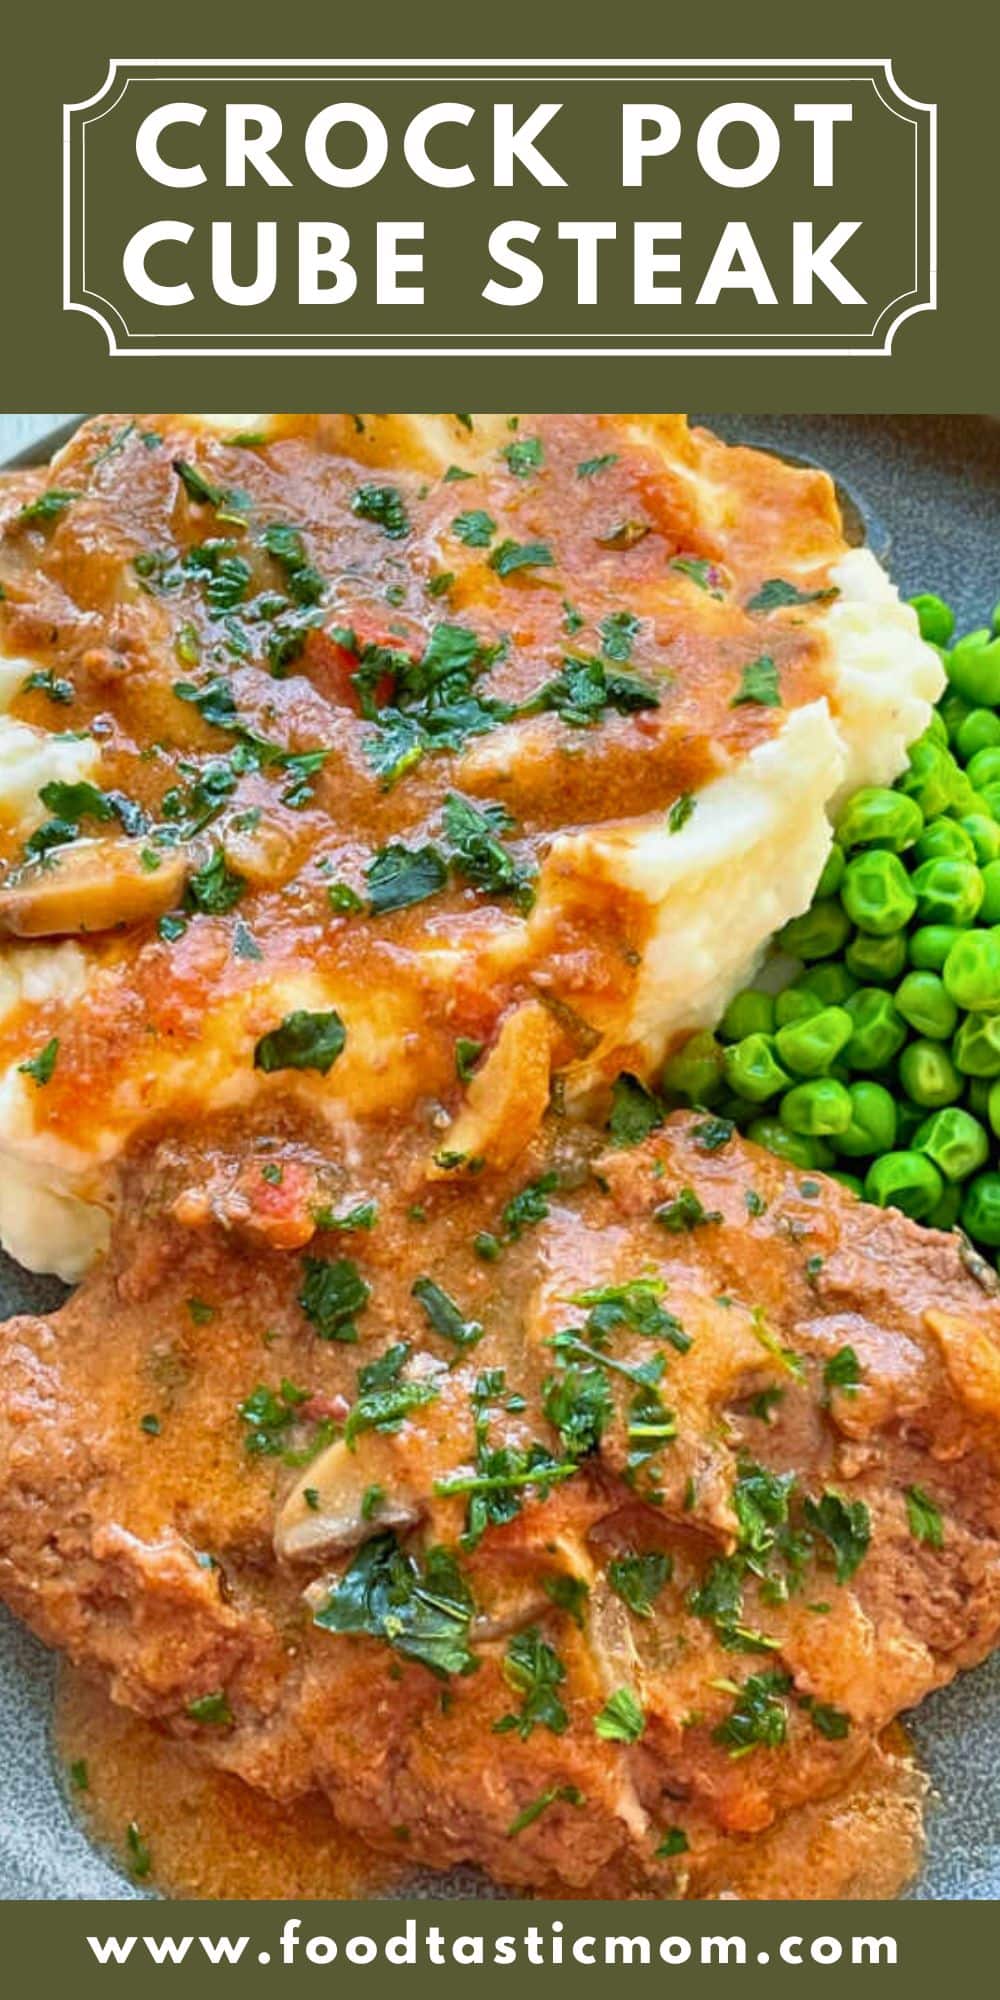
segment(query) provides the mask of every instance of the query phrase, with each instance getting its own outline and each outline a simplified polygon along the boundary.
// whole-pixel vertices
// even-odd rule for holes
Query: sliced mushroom
[[[358,1440],[355,1450],[338,1439],[309,1464],[284,1501],[275,1525],[274,1544],[277,1559],[291,1562],[313,1559],[355,1547],[382,1528],[413,1526],[423,1512],[418,1497],[399,1484],[399,1459],[388,1438],[371,1432]],[[375,1489],[382,1491],[372,1500]]]
[[[189,849],[150,849],[146,843],[130,839],[96,838],[76,840],[22,866],[0,886],[0,935],[28,938],[104,932],[124,925],[160,917],[179,902],[189,870],[196,865]],[[156,855],[156,865],[150,865],[149,855]]]
[[[476,1073],[469,1084],[464,1105],[446,1132],[438,1151],[436,1173],[449,1171],[444,1159],[486,1163],[501,1170],[511,1164],[526,1147],[540,1125],[549,1101],[553,1041],[557,1031],[548,1011],[539,1001],[529,1000],[507,1016],[481,1070]]]

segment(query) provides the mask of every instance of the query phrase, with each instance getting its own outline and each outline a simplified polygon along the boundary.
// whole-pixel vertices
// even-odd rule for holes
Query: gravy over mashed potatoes
[[[152,416],[88,421],[46,472],[10,477],[0,507],[0,1238],[21,1263],[75,1280],[106,1244],[115,1163],[132,1140],[169,1120],[246,1107],[270,1091],[301,1090],[347,1156],[366,1120],[422,1120],[430,1178],[504,1170],[533,1136],[554,1090],[569,1112],[590,1111],[622,1068],[647,1076],[679,1034],[715,1020],[778,926],[808,905],[829,845],[832,804],[856,785],[891,781],[943,685],[939,661],[870,552],[847,547],[827,476],[724,444],[676,416]]]

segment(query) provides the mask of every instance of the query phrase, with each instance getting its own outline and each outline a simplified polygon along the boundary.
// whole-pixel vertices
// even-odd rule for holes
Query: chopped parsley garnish
[[[581,612],[567,599],[563,599],[563,629],[568,636],[573,636],[586,625],[586,620]]]
[[[216,1316],[216,1308],[209,1303],[197,1297],[190,1297],[185,1302],[189,1317],[193,1325],[200,1326],[210,1323]]]
[[[773,707],[783,705],[777,666],[769,656],[761,656],[743,667],[739,689],[730,701],[730,708],[745,705],[757,705]]]
[[[692,793],[683,793],[672,803],[667,815],[667,826],[670,833],[679,832],[690,820],[695,810],[696,800]]]
[[[161,1432],[161,1420],[155,1413],[147,1413],[139,1419],[139,1428],[147,1435],[154,1437],[159,1436]]]
[[[354,494],[351,501],[351,511],[358,517],[378,525],[390,539],[402,539],[409,533],[410,525],[402,495],[396,487],[364,483]]]
[[[732,1714],[712,1731],[714,1740],[726,1746],[732,1758],[742,1757],[758,1747],[776,1748],[784,1744],[787,1734],[787,1705],[784,1698],[792,1688],[791,1675],[776,1669],[750,1676],[742,1686],[730,1681],[718,1682],[714,1684],[735,1697]]]
[[[663,1124],[665,1114],[658,1098],[635,1076],[623,1071],[613,1085],[611,1110],[607,1128],[613,1144],[616,1148],[627,1148],[638,1145]]]
[[[935,1504],[921,1487],[914,1485],[905,1489],[905,1499],[909,1530],[914,1540],[939,1550],[944,1545],[944,1525],[942,1515]]]
[[[429,1380],[402,1380],[402,1371],[411,1351],[409,1342],[395,1342],[382,1356],[358,1370],[358,1395],[347,1418],[344,1435],[349,1447],[360,1433],[372,1430],[385,1434],[397,1432],[408,1415],[436,1399],[439,1393],[437,1385]]]
[[[521,713],[554,712],[566,723],[576,728],[595,725],[611,712],[624,715],[660,707],[660,697],[655,688],[637,676],[609,667],[600,658],[584,655],[565,655],[561,672],[541,687],[522,708]]]
[[[510,828],[511,821],[504,808],[496,804],[476,805],[452,791],[445,798],[442,816],[450,863],[456,871],[484,893],[511,895],[523,915],[533,906],[535,893],[533,885],[536,869],[533,861],[519,861],[503,844],[500,836]]]
[[[649,1618],[652,1614],[653,1603],[671,1577],[673,1565],[669,1554],[659,1551],[653,1551],[642,1554],[629,1553],[609,1561],[607,1574],[612,1590],[638,1617]]]
[[[364,1309],[371,1295],[371,1288],[351,1259],[330,1260],[306,1256],[302,1260],[304,1279],[296,1300],[321,1339],[352,1343],[358,1340],[356,1316]]]
[[[89,1791],[89,1773],[86,1759],[79,1759],[71,1763],[69,1769],[70,1782],[74,1791]]]
[[[551,1786],[523,1808],[507,1829],[507,1838],[515,1837],[531,1825],[554,1804],[559,1803],[580,1806],[586,1802],[584,1796],[575,1785]]]
[[[719,573],[716,566],[707,558],[681,556],[673,558],[669,566],[673,570],[685,576],[701,589],[720,600],[723,594],[717,586]]]
[[[47,523],[58,518],[80,495],[75,490],[54,488],[48,489],[33,500],[20,508],[16,518],[19,523]]]
[[[434,1280],[427,1276],[418,1276],[411,1288],[411,1294],[422,1307],[434,1331],[460,1349],[471,1348],[482,1338],[484,1329],[479,1322],[465,1318],[457,1304]]]
[[[219,1726],[230,1726],[234,1720],[228,1697],[224,1690],[219,1689],[205,1694],[186,1703],[185,1713],[195,1722]]]
[[[639,1740],[645,1730],[645,1713],[632,1690],[623,1686],[610,1696],[596,1717],[594,1725],[595,1733],[604,1740],[624,1742],[630,1744]]]
[[[285,1455],[289,1441],[288,1433],[296,1421],[300,1406],[308,1400],[308,1393],[284,1379],[276,1392],[264,1384],[258,1384],[239,1406],[238,1414],[247,1427],[246,1452],[253,1457]]]
[[[314,1623],[324,1630],[342,1634],[363,1634],[383,1640],[407,1660],[419,1662],[439,1678],[472,1673],[478,1663],[468,1644],[474,1609],[473,1599],[451,1552],[441,1547],[428,1549],[422,1568],[415,1557],[401,1548],[394,1534],[384,1532],[364,1544],[314,1617]]]
[[[537,437],[523,437],[515,440],[503,447],[501,453],[512,475],[519,478],[527,477],[543,465],[544,453],[541,439]]]
[[[590,1307],[584,1329],[594,1347],[603,1348],[612,1333],[621,1329],[631,1330],[648,1339],[667,1339],[680,1354],[688,1351],[692,1342],[677,1318],[660,1303],[666,1289],[664,1282],[654,1278],[638,1278],[570,1295],[570,1303]]]
[[[686,1232],[703,1225],[720,1223],[724,1220],[720,1211],[706,1211],[697,1192],[689,1186],[685,1186],[672,1199],[656,1208],[653,1219],[673,1233]]]
[[[862,1501],[846,1501],[836,1491],[826,1490],[818,1502],[808,1498],[804,1502],[804,1514],[807,1524],[826,1541],[833,1555],[837,1582],[843,1584],[853,1576],[867,1552],[870,1540],[870,1517],[868,1507]]]
[[[451,533],[468,547],[477,548],[487,548],[497,530],[497,524],[485,510],[473,509],[455,516],[451,524]]]
[[[848,1714],[829,1704],[820,1703],[811,1698],[807,1698],[800,1704],[807,1709],[811,1722],[821,1736],[830,1741],[844,1740],[850,1732],[851,1719]]]
[[[149,1876],[152,1868],[152,1858],[150,1850],[141,1832],[138,1822],[134,1820],[128,1824],[126,1831],[126,1842],[130,1871],[135,1878],[141,1880]]]
[[[215,850],[203,867],[189,877],[186,885],[184,899],[186,908],[203,914],[216,915],[226,914],[236,906],[245,894],[247,885],[245,879],[229,867],[223,852],[220,848]]]
[[[630,658],[633,645],[641,626],[641,620],[634,614],[626,610],[608,614],[601,622],[599,628],[602,652],[606,658],[619,663],[627,662]]]
[[[331,884],[327,888],[327,896],[331,909],[338,914],[355,914],[362,911],[365,907],[363,899],[349,884],[340,882]]]
[[[369,907],[373,915],[381,915],[413,905],[439,892],[447,882],[447,867],[438,850],[430,844],[412,850],[400,841],[393,841],[377,853],[366,869]]]
[[[673,1858],[690,1850],[687,1835],[679,1825],[666,1828],[654,1852],[654,1858],[661,1860]]]
[[[336,1009],[323,1012],[297,1010],[286,1016],[280,1026],[268,1032],[257,1041],[254,1054],[254,1066],[268,1073],[289,1069],[310,1070],[326,1075],[346,1044],[346,1029]]]
[[[313,1211],[313,1218],[317,1231],[350,1231],[358,1229],[371,1230],[376,1224],[378,1217],[378,1204],[370,1199],[359,1203],[342,1215],[338,1215],[327,1205]]]
[[[460,1081],[467,1083],[471,1078],[483,1049],[484,1043],[465,1037],[458,1037],[455,1044],[455,1061],[456,1073]]]
[[[52,1037],[36,1055],[25,1060],[18,1064],[18,1072],[30,1076],[38,1087],[43,1087],[50,1081],[56,1067],[60,1046],[58,1037]]]
[[[841,1348],[826,1362],[823,1372],[823,1381],[827,1390],[840,1389],[849,1395],[855,1394],[861,1380],[861,1370],[857,1355],[852,1346],[846,1345]]]
[[[55,677],[51,668],[33,670],[22,683],[22,691],[26,693],[35,691],[45,693],[53,703],[64,705],[72,703],[75,691],[72,683],[66,679]]]
[[[555,1190],[559,1183],[558,1174],[550,1170],[530,1182],[506,1203],[502,1212],[502,1226],[505,1238],[509,1241],[517,1241],[526,1229],[547,1219],[550,1212],[547,1196]]]
[[[543,1727],[557,1735],[565,1733],[570,1719],[557,1691],[566,1678],[566,1669],[555,1650],[544,1640],[535,1626],[514,1634],[508,1646],[502,1669],[507,1685],[522,1699],[519,1711],[505,1715],[493,1724],[493,1733],[504,1734],[514,1731],[525,1741],[536,1727]]]
[[[379,648],[378,680],[388,671],[394,685],[388,706],[367,711],[378,726],[363,745],[368,762],[387,789],[429,753],[459,749],[470,736],[486,733],[514,713],[509,704],[476,694],[474,681],[504,651],[504,641],[484,644],[468,626],[441,622],[434,627],[422,658],[417,662],[407,654],[387,654]]]
[[[838,593],[835,587],[822,588],[811,591],[803,591],[791,582],[781,578],[772,578],[763,583],[752,598],[748,600],[746,607],[748,611],[768,611],[790,605],[798,605],[825,600],[835,597]]]
[[[520,544],[512,539],[506,539],[494,549],[489,559],[489,565],[502,579],[521,570],[554,567],[555,559],[549,544],[542,542],[535,542]]]
[[[571,1617],[582,1631],[585,1621],[585,1609],[590,1593],[589,1586],[584,1579],[567,1573],[561,1573],[544,1579],[543,1584],[546,1594],[554,1605]]]
[[[597,1450],[602,1436],[614,1418],[614,1403],[604,1370],[599,1364],[582,1367],[570,1365],[557,1375],[548,1377],[543,1388],[543,1409],[548,1420],[557,1432],[563,1449],[570,1457],[580,1458]]]
[[[283,570],[289,595],[300,605],[311,605],[318,602],[324,591],[324,581],[319,571],[309,562],[302,534],[289,524],[274,522],[265,527],[262,538],[264,547]]]
[[[576,468],[576,477],[591,478],[602,472],[618,462],[618,453],[607,453],[580,462]]]
[[[692,1127],[692,1135],[701,1150],[710,1154],[722,1149],[732,1138],[735,1128],[734,1122],[728,1118],[712,1115],[701,1120]]]
[[[48,809],[59,819],[76,827],[87,818],[103,823],[111,822],[116,817],[113,805],[106,794],[88,781],[83,780],[75,782],[52,781],[41,787],[39,796]]]

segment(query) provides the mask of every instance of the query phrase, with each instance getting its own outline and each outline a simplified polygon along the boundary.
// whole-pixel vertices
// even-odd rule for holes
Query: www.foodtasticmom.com
[[[337,1961],[359,1968],[377,1964],[393,1966],[556,1966],[569,1963],[586,1966],[745,1966],[752,1963],[829,1966],[837,1964],[896,1966],[898,1959],[897,1939],[891,1935],[818,1933],[813,1936],[795,1932],[783,1935],[765,1948],[737,1933],[693,1935],[578,1931],[568,1935],[561,1919],[494,1937],[472,1931],[448,1935],[438,1924],[422,1925],[410,1917],[384,1941],[365,1933],[304,1933],[300,1917],[287,1918],[271,1950],[248,1935],[136,1934],[86,1937],[89,1949],[99,1964],[122,1964],[143,1953],[156,1965],[182,1964],[190,1957],[215,1965],[247,1963],[327,1966]]]

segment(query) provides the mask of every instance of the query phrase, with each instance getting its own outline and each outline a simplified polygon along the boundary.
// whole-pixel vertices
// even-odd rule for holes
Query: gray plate
[[[702,419],[729,439],[758,443],[824,464],[840,482],[867,525],[869,539],[906,593],[933,588],[953,602],[965,626],[986,622],[1000,591],[1000,426],[993,418],[931,417],[714,416]],[[140,1894],[107,1858],[92,1849],[74,1821],[56,1775],[49,1735],[53,1670],[45,1651],[8,1617],[0,1614],[0,1897],[42,1899],[110,1898]],[[1000,1733],[1000,1652],[993,1661],[921,1706],[913,1731],[934,1788],[926,1863],[913,1895],[926,1899],[995,1899],[1000,1897],[1000,1765],[995,1746]],[[16,1310],[48,1310],[63,1292],[55,1281],[31,1279],[0,1257],[0,1317]],[[463,1876],[450,1878],[450,1894],[481,1894],[485,1885]]]

